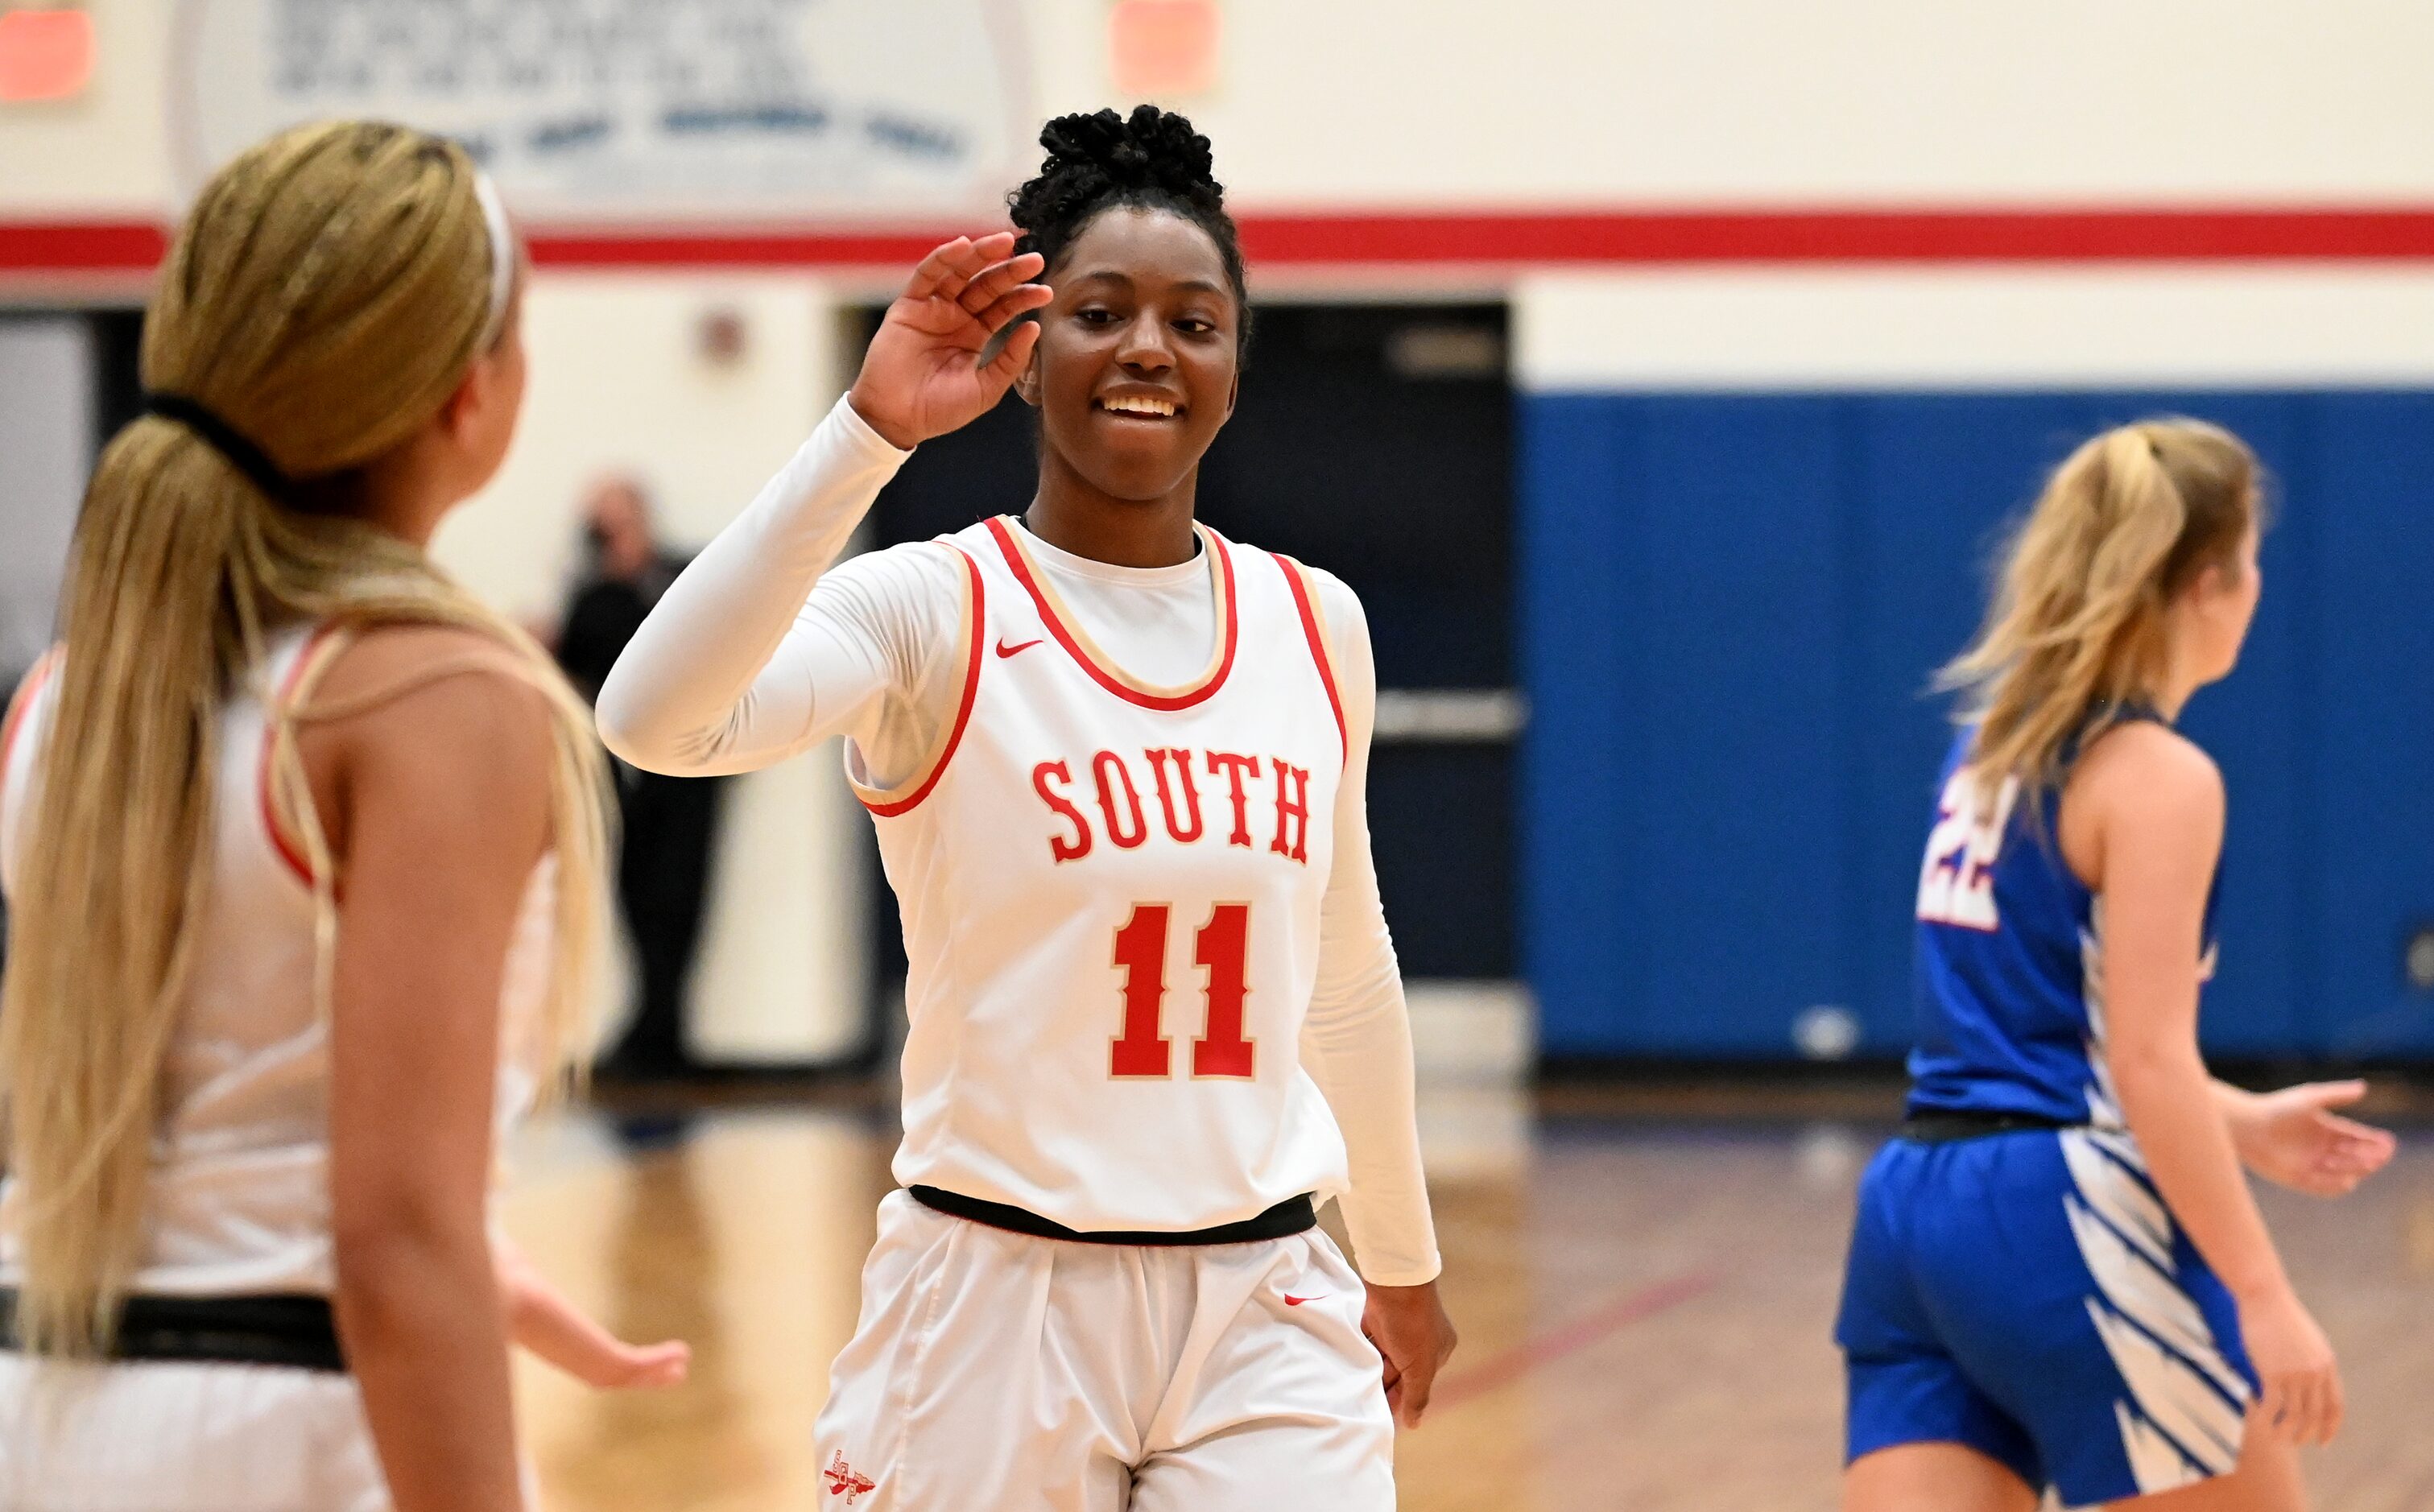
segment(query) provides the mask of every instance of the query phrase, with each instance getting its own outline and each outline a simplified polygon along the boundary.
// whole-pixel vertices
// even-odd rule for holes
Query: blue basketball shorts
[[[1847,1361],[1847,1458],[1914,1442],[1956,1442],[1997,1459],[2039,1491],[2051,1487],[2072,1507],[2169,1490],[2232,1471],[2239,1458],[2246,1410],[2256,1390],[2229,1294],[2173,1222],[2133,1141],[2121,1132],[2077,1128],[2006,1132],[1934,1144],[1895,1138],[1863,1176],[1836,1335]]]

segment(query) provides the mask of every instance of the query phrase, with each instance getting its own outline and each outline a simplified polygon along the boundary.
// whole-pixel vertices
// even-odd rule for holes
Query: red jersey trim
[[[1302,564],[1280,553],[1271,553],[1285,576],[1293,594],[1314,662],[1329,700],[1345,759],[1349,760],[1348,728],[1341,694],[1324,627],[1315,604],[1313,592]]]
[[[337,648],[331,639],[335,627],[326,625],[314,630],[299,652],[279,689],[274,702],[266,708],[262,747],[257,762],[257,792],[259,812],[266,832],[278,856],[307,888],[314,887],[317,879],[304,849],[283,824],[274,788],[274,763],[283,729],[280,714],[297,696],[309,678],[317,676],[325,654]]]
[[[1009,568],[1029,595],[1050,633],[1083,670],[1105,690],[1139,706],[1167,713],[1190,709],[1211,697],[1226,681],[1236,659],[1240,634],[1235,575],[1227,543],[1212,528],[1196,526],[1210,554],[1219,590],[1218,612],[1222,620],[1220,648],[1214,663],[1198,683],[1170,690],[1143,685],[1105,662],[1079,626],[1070,624],[1051,587],[1041,582],[1003,516],[986,522]]]
[[[60,654],[60,648],[55,646],[43,654],[27,673],[5,716],[0,718],[0,784],[5,782],[17,737],[31,716],[31,713]]]
[[[986,591],[977,561],[962,548],[949,544],[965,569],[967,580],[966,632],[968,649],[959,708],[948,734],[927,772],[908,795],[894,799],[857,782],[852,782],[858,799],[878,818],[902,816],[921,803],[937,785],[961,743],[974,708],[983,664],[983,648],[986,637]]]

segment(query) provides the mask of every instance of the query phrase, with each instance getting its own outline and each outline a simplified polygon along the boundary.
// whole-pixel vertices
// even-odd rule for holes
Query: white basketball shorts
[[[0,1351],[0,1506],[10,1512],[388,1512],[389,1500],[354,1381],[348,1375],[283,1366],[183,1362],[60,1364]]]
[[[824,1509],[851,1512],[1394,1512],[1393,1427],[1382,1391],[1380,1358],[1361,1331],[1363,1287],[1332,1242],[1317,1229],[1281,1239],[1217,1246],[1128,1246],[1029,1237],[936,1212],[900,1191],[882,1201],[877,1243],[865,1268],[859,1328],[832,1367],[831,1396],[814,1427]]]

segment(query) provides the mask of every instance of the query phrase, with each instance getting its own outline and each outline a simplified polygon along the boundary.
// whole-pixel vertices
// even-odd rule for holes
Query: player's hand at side
[[[883,438],[902,450],[961,427],[994,406],[1027,364],[1039,334],[1036,322],[1025,322],[985,368],[975,362],[992,334],[1052,301],[1053,292],[1033,281],[1044,268],[1037,253],[1012,254],[1017,237],[1009,231],[973,239],[963,236],[936,248],[916,267],[903,291],[888,307],[849,394],[854,408]]]
[[[2313,1195],[2327,1197],[2344,1195],[2389,1162],[2397,1148],[2393,1135],[2336,1114],[2331,1109],[2356,1103],[2367,1092],[2364,1081],[2302,1084],[2265,1093],[2241,1094],[2226,1112],[2234,1141],[2243,1163],[2255,1174],[2278,1185]]]
[[[691,1350],[689,1345],[677,1340],[647,1345],[634,1345],[619,1342],[599,1353],[583,1357],[576,1372],[585,1383],[597,1389],[660,1389],[682,1384],[688,1375]]]
[[[2318,1324],[2286,1283],[2255,1299],[2241,1298],[2238,1305],[2241,1333],[2263,1387],[2254,1412],[2254,1420],[2287,1440],[2304,1446],[2330,1443],[2340,1426],[2346,1406],[2335,1353]]]
[[[553,1285],[512,1242],[502,1236],[492,1236],[493,1263],[512,1338],[518,1345],[577,1380],[596,1389],[647,1389],[680,1385],[689,1371],[691,1349],[679,1340],[635,1346],[615,1336]]]
[[[1435,1377],[1457,1347],[1457,1333],[1441,1302],[1434,1281],[1414,1286],[1368,1286],[1363,1330],[1382,1356],[1384,1387],[1391,1411],[1401,1427],[1416,1428],[1430,1401]]]

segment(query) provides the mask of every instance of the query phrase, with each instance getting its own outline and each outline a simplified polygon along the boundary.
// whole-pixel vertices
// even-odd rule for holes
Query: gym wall
[[[2267,593],[2240,669],[2192,702],[2185,725],[2222,765],[2231,794],[2220,970],[2205,1005],[2208,1047],[2237,1057],[2387,1060],[2434,1053],[2434,993],[2410,972],[2409,945],[2434,925],[2434,685],[2424,666],[2433,637],[2434,352],[2422,340],[2434,293],[2414,272],[2248,269],[1695,274],[1630,280],[1564,277],[1527,282],[1518,294],[1524,676],[1534,702],[1523,780],[1526,970],[1539,996],[1541,1045],[1552,1057],[1782,1058],[1801,1052],[1893,1056],[1908,1045],[1910,917],[1939,766],[1953,733],[1930,677],[1971,635],[2001,533],[2071,446],[2101,426],[2165,413],[2208,418],[2248,438],[2271,472],[2277,519],[2262,552]]]
[[[1903,0],[1582,4],[1224,0],[1213,85],[1177,100],[1215,140],[1265,298],[1506,301],[1515,335],[1521,661],[1533,710],[1515,809],[1523,849],[1519,932],[1547,1055],[1585,1057],[1891,1053],[1905,1036],[1906,909],[1942,728],[1923,681],[1968,632],[1993,533],[2074,438],[2102,421],[2179,407],[2247,429],[2283,479],[2286,518],[2267,548],[2271,590],[2248,666],[2191,712],[2233,782],[2226,961],[2208,1016],[2219,1049],[2254,1055],[2408,1057],[2434,1051],[2434,1005],[2400,966],[2434,906],[2434,815],[2416,774],[2427,748],[2424,409],[2434,391],[2434,99],[2416,76],[2434,47],[2434,10],[2413,0],[2068,0],[2032,11]],[[658,479],[677,535],[698,539],[739,506],[832,396],[826,302],[867,301],[926,240],[993,217],[982,195],[842,218],[664,205],[662,215],[537,222],[534,416],[507,473],[447,541],[449,559],[502,602],[524,610],[555,594],[578,482],[620,459]],[[18,307],[137,298],[179,195],[180,27],[240,0],[94,0],[100,67],[78,99],[0,111],[0,301]],[[964,0],[980,44],[959,53],[1023,121],[1119,98],[1107,39],[1116,0]],[[808,786],[795,795],[810,869],[753,896],[788,919],[857,883]],[[855,1002],[856,983],[797,974],[731,1043],[775,1057],[840,1042],[793,1016],[797,1001]],[[706,311],[737,299],[751,312],[752,357],[740,373],[703,370],[687,334]],[[811,56],[815,77],[914,73],[907,57]],[[1011,137],[974,180],[1012,182],[1036,156]],[[797,936],[809,963],[853,954]],[[608,16],[624,0],[585,0],[565,13]]]

